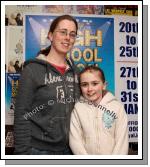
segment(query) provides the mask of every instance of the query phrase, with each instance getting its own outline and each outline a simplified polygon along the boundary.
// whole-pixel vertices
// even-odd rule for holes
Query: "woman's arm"
[[[30,154],[30,142],[31,134],[30,119],[30,115],[32,106],[32,102],[35,88],[35,84],[32,79],[32,72],[31,70],[27,65],[22,72],[21,77],[19,83],[19,88],[17,94],[15,107],[14,116],[14,141],[15,149],[14,154],[24,154],[22,155]]]

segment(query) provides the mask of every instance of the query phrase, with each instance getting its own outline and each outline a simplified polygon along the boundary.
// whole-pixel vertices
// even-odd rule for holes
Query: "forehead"
[[[62,29],[71,29],[76,31],[76,26],[74,22],[70,20],[68,20],[64,19],[66,20],[62,20],[58,23],[57,27],[61,28]]]
[[[87,81],[88,83],[88,81],[101,80],[101,75],[99,71],[87,71],[85,72],[80,75],[80,79],[81,81],[85,81],[86,82]]]

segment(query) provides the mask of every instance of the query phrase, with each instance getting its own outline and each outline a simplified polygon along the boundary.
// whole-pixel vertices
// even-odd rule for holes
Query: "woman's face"
[[[74,44],[76,39],[76,26],[74,22],[72,21],[67,20],[63,20],[59,22],[56,28],[52,34],[50,31],[49,36],[50,41],[51,39],[51,46],[57,53],[66,55],[67,52],[70,51]]]
[[[80,85],[82,93],[82,94],[86,99],[95,103],[99,103],[101,101],[102,97],[102,92],[105,88],[106,85],[103,82],[100,76],[99,72],[94,71],[92,72],[87,71],[82,74],[81,73],[80,80]]]

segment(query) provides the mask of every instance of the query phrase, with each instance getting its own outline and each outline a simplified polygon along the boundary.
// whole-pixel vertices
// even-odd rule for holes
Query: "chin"
[[[68,49],[66,50],[61,50],[60,53],[65,54],[66,54],[70,51]]]
[[[99,99],[95,98],[97,99],[92,99],[92,98],[88,100],[92,101],[92,103],[97,103]]]
[[[88,100],[94,103],[96,100],[94,99],[88,98]]]

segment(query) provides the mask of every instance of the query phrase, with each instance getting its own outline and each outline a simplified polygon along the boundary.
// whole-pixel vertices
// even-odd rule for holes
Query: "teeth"
[[[88,96],[93,96],[95,94],[88,94]]]
[[[63,43],[64,46],[69,46],[69,44],[67,43]]]

